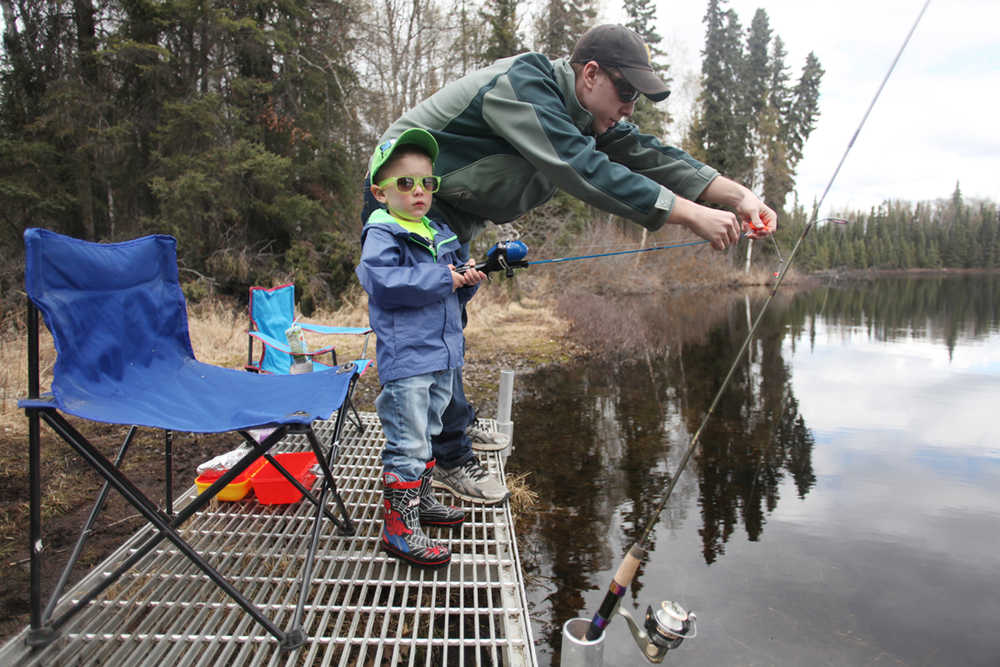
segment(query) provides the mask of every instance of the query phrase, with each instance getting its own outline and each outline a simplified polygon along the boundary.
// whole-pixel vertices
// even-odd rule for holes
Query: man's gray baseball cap
[[[603,66],[617,68],[629,84],[655,102],[663,101],[670,93],[669,87],[653,72],[650,50],[637,33],[624,26],[616,24],[605,24],[591,28],[578,40],[571,57],[572,63],[583,63],[594,61]]]

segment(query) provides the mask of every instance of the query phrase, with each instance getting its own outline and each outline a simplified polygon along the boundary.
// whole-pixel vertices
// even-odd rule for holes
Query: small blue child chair
[[[366,327],[336,327],[297,321],[295,317],[294,298],[294,284],[287,284],[271,288],[250,287],[249,314],[251,326],[249,333],[247,370],[276,374],[289,374],[292,363],[292,351],[285,337],[285,332],[296,322],[303,331],[327,335],[365,335],[362,357],[367,353],[368,337],[373,330]],[[326,370],[337,366],[336,350],[334,346],[327,346],[307,352],[315,371]],[[370,359],[360,358],[354,361],[359,373],[363,373],[370,363]],[[259,357],[254,358],[255,340],[261,343]],[[330,354],[331,364],[325,364],[316,359]]]
[[[356,368],[358,375],[362,375],[371,363],[371,359],[365,358],[372,329],[367,327],[329,326],[298,321],[295,316],[294,293],[294,284],[286,284],[271,288],[255,286],[250,288],[249,305],[250,329],[248,333],[248,352],[246,369],[254,372],[285,375],[290,373],[293,360],[291,348],[284,333],[296,322],[303,331],[324,335],[364,335],[364,341],[360,357],[352,362]],[[313,371],[327,371],[338,367],[336,346],[325,346],[307,352]],[[359,428],[363,427],[349,395],[346,400],[346,405],[351,411]],[[260,343],[260,354],[255,358],[255,341]],[[317,360],[327,355],[331,358],[329,364]]]

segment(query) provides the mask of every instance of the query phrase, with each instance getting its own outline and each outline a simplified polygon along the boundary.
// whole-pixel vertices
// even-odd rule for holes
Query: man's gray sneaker
[[[465,431],[470,440],[472,449],[480,451],[498,451],[507,448],[510,444],[510,438],[506,434],[496,431],[488,430],[482,427],[485,425],[478,419],[475,419]]]
[[[432,485],[437,488],[442,488],[451,492],[454,496],[470,502],[489,505],[503,502],[510,494],[503,484],[494,477],[473,457],[464,464],[455,468],[446,468],[438,464],[433,470]]]

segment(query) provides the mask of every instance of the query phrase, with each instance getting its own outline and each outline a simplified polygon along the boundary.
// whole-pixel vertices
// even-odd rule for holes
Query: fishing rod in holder
[[[654,613],[652,604],[648,608],[642,630],[627,611],[619,608],[619,603],[631,584],[640,565],[647,555],[647,541],[678,481],[698,445],[706,425],[714,412],[758,329],[768,308],[792,265],[806,236],[819,222],[847,223],[841,218],[812,219],[804,226],[787,260],[783,261],[771,291],[754,320],[738,352],[671,478],[662,498],[656,507],[639,539],[630,547],[614,576],[600,607],[588,624],[585,618],[572,619],[564,624],[561,667],[576,667],[580,665],[602,664],[602,645],[605,629],[616,613],[626,619],[634,639],[648,661],[655,663],[662,662],[668,650],[679,647],[684,640],[696,636],[696,616],[675,602],[663,601]],[[930,0],[926,0],[854,133],[816,206],[819,211],[851,149],[929,4]],[[587,623],[585,631],[580,627]]]

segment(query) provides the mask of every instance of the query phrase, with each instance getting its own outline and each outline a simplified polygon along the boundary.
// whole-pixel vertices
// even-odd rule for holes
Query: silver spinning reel
[[[696,615],[683,609],[677,602],[663,601],[655,611],[652,606],[648,606],[642,628],[627,610],[619,606],[616,613],[624,617],[637,644],[646,659],[652,663],[659,663],[663,661],[668,651],[680,646],[684,639],[692,638],[697,636]]]

